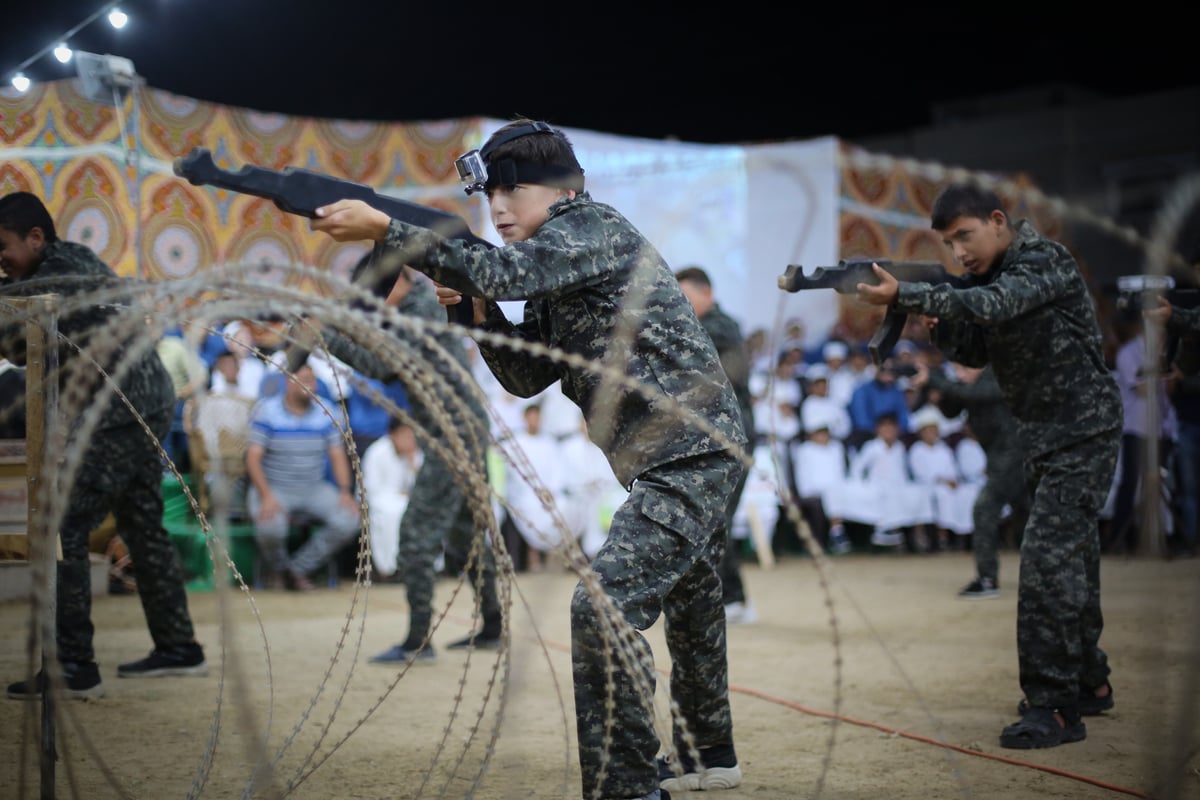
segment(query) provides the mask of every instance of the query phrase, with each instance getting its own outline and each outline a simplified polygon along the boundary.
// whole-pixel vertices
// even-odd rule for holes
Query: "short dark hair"
[[[698,266],[688,266],[675,272],[675,278],[679,281],[687,281],[711,288],[712,284],[710,277],[704,269]]]
[[[507,160],[543,167],[553,167],[572,176],[561,181],[564,185],[571,184],[570,188],[577,188],[582,192],[584,185],[584,171],[578,161],[571,143],[566,135],[559,129],[547,126],[550,130],[521,135],[495,146],[490,144],[516,128],[538,125],[536,121],[525,118],[517,118],[495,131],[480,150],[485,156],[490,173],[494,164]]]
[[[51,216],[40,198],[29,192],[17,191],[0,198],[0,227],[13,232],[22,237],[26,235],[35,227],[40,228],[47,242],[57,241],[55,225]]]
[[[941,231],[947,229],[954,219],[965,216],[981,219],[988,219],[994,211],[1007,212],[999,196],[993,191],[986,189],[975,183],[953,183],[946,186],[935,199],[931,213],[931,226],[933,230]]]

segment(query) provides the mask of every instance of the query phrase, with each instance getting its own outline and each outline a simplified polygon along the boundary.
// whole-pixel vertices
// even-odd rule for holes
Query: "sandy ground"
[[[406,628],[403,586],[383,584],[356,590],[352,583],[307,594],[241,591],[192,593],[190,605],[213,670],[206,678],[116,679],[116,663],[143,655],[150,647],[138,601],[133,596],[101,596],[95,605],[96,647],[108,696],[98,701],[66,703],[56,734],[60,753],[53,792],[43,790],[39,767],[39,703],[0,701],[0,798],[364,798],[579,798],[566,615],[575,577],[555,569],[519,576],[513,585],[512,648],[504,653],[438,651],[438,663],[400,671],[364,663],[367,656],[392,644]],[[824,571],[808,557],[788,557],[767,570],[747,563],[744,575],[759,621],[730,628],[731,687],[737,746],[746,779],[740,788],[716,793],[720,800],[811,798],[1200,798],[1200,689],[1200,560],[1110,559],[1103,564],[1105,646],[1113,663],[1116,709],[1087,721],[1087,741],[1039,751],[1002,750],[997,741],[1019,698],[1015,649],[1017,554],[1002,555],[1002,597],[985,601],[960,601],[954,594],[974,573],[970,554],[856,554],[829,561]],[[27,665],[28,602],[0,603],[3,643],[0,674],[16,680]],[[447,612],[433,639],[441,646],[470,629],[470,593],[448,578],[439,584],[437,602]],[[647,632],[664,674],[669,668],[660,623]],[[666,725],[665,680],[659,680],[659,720]]]

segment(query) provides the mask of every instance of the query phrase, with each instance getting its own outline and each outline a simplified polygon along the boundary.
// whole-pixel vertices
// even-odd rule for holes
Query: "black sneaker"
[[[420,649],[420,644],[413,646],[403,643],[394,646],[383,652],[369,658],[368,663],[381,664],[428,663],[436,662],[436,654],[432,644]]]
[[[117,671],[118,677],[124,678],[137,677],[158,677],[178,675],[205,676],[208,671],[203,651],[200,645],[193,643],[188,645],[170,650],[153,650],[146,658],[119,665]]]
[[[995,580],[987,577],[980,577],[971,582],[958,593],[958,596],[965,599],[989,599],[998,597],[1001,593]]]
[[[62,662],[65,684],[63,692],[65,697],[75,699],[102,698],[105,694],[96,662]],[[8,685],[6,693],[7,698],[21,700],[40,700],[46,683],[46,677],[41,670],[33,680],[19,681]]]
[[[664,792],[705,790],[733,788],[741,784],[742,776],[732,744],[699,749],[701,764],[697,765],[686,753],[669,754],[658,759],[660,787]],[[682,771],[682,778],[676,771]]]
[[[467,649],[473,647],[480,650],[495,650],[499,649],[502,638],[501,630],[486,624],[481,631],[473,632],[468,636],[447,645],[447,649],[454,650]]]

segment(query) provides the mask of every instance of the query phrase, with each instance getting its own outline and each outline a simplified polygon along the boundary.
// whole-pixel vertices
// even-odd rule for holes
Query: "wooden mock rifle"
[[[872,264],[877,264],[901,282],[923,282],[933,284],[949,283],[956,277],[948,273],[940,262],[896,262],[884,259],[841,259],[835,267],[815,267],[811,275],[805,275],[801,265],[788,265],[783,275],[778,278],[779,289],[793,293],[815,289],[832,289],[841,294],[855,295],[857,284],[877,285],[879,280],[872,270]],[[868,345],[874,363],[878,366],[890,356],[905,327],[908,315],[889,306],[881,324]]]
[[[431,230],[447,237],[490,247],[494,244],[472,233],[465,220],[450,212],[379,194],[371,187],[305,169],[289,167],[279,171],[247,164],[237,171],[221,169],[215,162],[210,150],[195,147],[185,156],[175,159],[173,167],[175,174],[195,185],[208,185],[271,200],[283,212],[315,219],[317,209],[343,199],[357,199],[397,220]],[[383,257],[383,247],[377,243],[373,249],[369,266],[359,271],[353,282],[383,298],[403,265]],[[464,296],[461,303],[446,308],[449,321],[469,326],[473,324],[473,304],[470,297]],[[309,353],[289,352],[289,365],[295,356],[301,364]]]

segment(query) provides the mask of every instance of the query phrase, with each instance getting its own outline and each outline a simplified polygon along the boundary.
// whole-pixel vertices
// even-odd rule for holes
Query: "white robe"
[[[792,464],[798,496],[802,499],[820,497],[823,512],[830,520],[847,518],[847,464],[844,445],[841,441],[833,438],[823,445],[809,439],[794,445],[792,453]]]
[[[565,474],[563,512],[572,533],[589,559],[594,558],[606,540],[613,515],[618,507],[628,498],[628,493],[615,476],[603,451],[580,430],[559,442],[561,468]]]
[[[509,517],[530,548],[546,553],[561,544],[564,534],[561,528],[563,497],[563,479],[568,470],[564,469],[557,440],[546,434],[533,435],[524,431],[515,433],[504,449],[508,459],[505,488]],[[550,493],[549,505],[537,493],[542,487]]]
[[[383,577],[391,576],[397,569],[398,547],[400,522],[408,503],[410,493],[424,456],[418,450],[412,462],[397,453],[391,438],[385,435],[369,445],[360,457],[363,484],[362,489],[368,505],[372,562],[376,571]]]
[[[932,505],[928,493],[911,481],[909,473],[906,447],[898,440],[889,446],[880,438],[874,438],[863,444],[851,459],[848,475],[844,519],[874,526],[881,530],[890,530],[924,523],[933,519]]]
[[[973,528],[970,513],[965,515],[959,489],[959,470],[953,452],[945,442],[939,439],[930,445],[920,439],[911,445],[908,452],[910,468],[915,482],[924,487],[931,500],[934,514],[931,520],[940,528],[959,534],[970,533]]]

